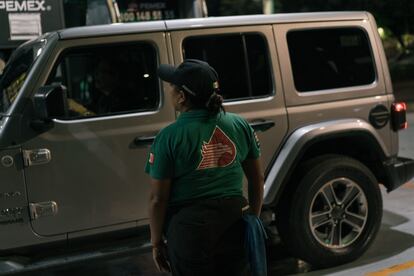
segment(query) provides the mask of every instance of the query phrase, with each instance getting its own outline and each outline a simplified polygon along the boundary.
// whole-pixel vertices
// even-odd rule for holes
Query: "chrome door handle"
[[[259,121],[254,121],[250,123],[249,123],[252,128],[257,132],[262,132],[266,131],[271,128],[275,126],[275,122],[274,122],[270,120],[257,120]]]
[[[51,158],[51,153],[49,149],[35,149],[31,150],[23,150],[23,157],[25,166],[28,167],[35,165],[47,164],[51,161],[52,157]]]
[[[133,142],[135,146],[141,146],[150,145],[154,142],[155,138],[155,136],[138,136],[140,137],[136,137]]]

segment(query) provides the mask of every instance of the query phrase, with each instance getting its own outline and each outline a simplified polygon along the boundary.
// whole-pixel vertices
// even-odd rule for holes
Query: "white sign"
[[[41,18],[40,13],[8,13],[10,32],[10,40],[27,40],[35,38],[42,34],[41,22]]]

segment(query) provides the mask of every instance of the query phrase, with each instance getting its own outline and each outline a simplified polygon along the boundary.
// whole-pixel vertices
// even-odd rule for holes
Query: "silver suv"
[[[261,141],[262,159],[266,171],[264,216],[274,218],[266,223],[277,225],[282,240],[293,255],[319,266],[337,265],[358,258],[371,244],[381,224],[382,208],[380,183],[390,192],[414,176],[414,161],[398,157],[398,130],[406,128],[405,103],[395,103],[388,67],[374,18],[367,12],[324,13],[265,15],[160,21],[68,29],[47,34],[18,48],[8,64],[0,81],[0,251],[9,265],[11,256],[30,256],[40,248],[51,248],[56,258],[83,243],[98,245],[133,234],[148,238],[147,200],[150,180],[143,170],[149,146],[160,129],[175,120],[177,114],[167,102],[170,96],[156,75],[156,67],[161,63],[180,64],[186,57],[206,60],[219,72],[226,110],[244,116],[256,130]],[[30,259],[21,269],[41,265]],[[147,248],[148,243],[136,243],[141,250]],[[96,255],[86,253],[85,259]]]

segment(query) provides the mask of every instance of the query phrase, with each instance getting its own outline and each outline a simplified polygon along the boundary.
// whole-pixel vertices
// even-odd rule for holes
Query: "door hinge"
[[[35,220],[41,217],[49,216],[53,216],[57,214],[58,212],[58,206],[56,202],[54,201],[46,201],[48,202],[30,203],[29,204],[30,216],[32,220]]]
[[[49,149],[37,149],[33,150],[22,150],[23,154],[24,164],[27,168],[31,166],[36,165],[46,164],[50,162],[52,157],[51,158],[51,153]]]

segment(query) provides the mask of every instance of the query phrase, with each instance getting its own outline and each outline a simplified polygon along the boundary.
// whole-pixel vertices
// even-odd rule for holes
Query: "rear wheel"
[[[343,156],[327,155],[307,162],[302,168],[298,184],[291,194],[290,200],[284,200],[279,211],[278,224],[280,235],[286,247],[293,255],[318,267],[329,267],[349,262],[361,256],[368,248],[374,239],[381,224],[382,210],[382,198],[376,178],[366,166],[354,159]]]

